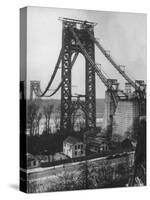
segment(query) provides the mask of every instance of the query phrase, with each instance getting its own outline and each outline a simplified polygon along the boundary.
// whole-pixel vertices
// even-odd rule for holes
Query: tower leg
[[[71,129],[71,47],[70,42],[69,31],[68,30],[64,28],[63,33],[62,47],[63,47],[62,65],[62,78],[63,80],[65,76],[66,77],[63,83],[61,90],[61,130],[68,129],[68,130]]]
[[[86,119],[86,127],[89,128],[95,128],[96,126],[96,100],[95,83],[95,72],[93,68],[87,60],[86,61],[86,102],[86,109],[88,113],[88,117]],[[95,58],[94,45],[92,41],[91,42],[89,41],[86,46],[86,50],[89,55],[92,59],[94,62]]]

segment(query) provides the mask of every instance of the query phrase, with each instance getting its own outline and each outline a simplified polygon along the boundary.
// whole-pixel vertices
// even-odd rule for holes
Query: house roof
[[[35,156],[27,152],[26,154],[27,160],[28,161],[37,160],[39,159]]]
[[[31,154],[27,152],[26,155],[27,159],[31,159],[35,157]]]
[[[75,144],[81,142],[80,140],[74,137],[70,136],[68,137],[63,141],[66,143]]]
[[[91,137],[93,136],[87,138],[87,143],[101,145],[103,143],[108,144],[108,140],[107,142],[106,138],[100,137]]]

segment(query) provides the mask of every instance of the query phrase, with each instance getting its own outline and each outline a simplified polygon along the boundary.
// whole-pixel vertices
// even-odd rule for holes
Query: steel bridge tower
[[[88,33],[88,30],[94,37],[94,23],[85,21],[67,19],[63,18],[62,21],[63,28],[62,31],[62,75],[61,73],[62,79],[65,77],[65,79],[63,82],[61,90],[61,129],[63,130],[65,129],[70,130],[71,128],[71,121],[72,94],[71,87],[72,89],[71,77],[74,74],[71,74],[71,64],[72,58],[74,53],[79,53],[83,54],[81,49],[73,35],[71,31],[70,32],[70,27],[72,27],[83,45],[88,54],[95,63],[95,54],[94,43],[91,39]],[[97,127],[96,126],[96,104],[95,83],[95,71],[94,69],[84,55],[83,55],[85,59],[85,77],[86,75],[85,82],[85,107],[87,112],[86,121],[86,128],[88,129]]]
[[[30,100],[33,100],[33,93],[36,92],[36,94],[39,92],[40,88],[40,81],[30,81]],[[37,94],[36,97],[37,98],[38,98]]]

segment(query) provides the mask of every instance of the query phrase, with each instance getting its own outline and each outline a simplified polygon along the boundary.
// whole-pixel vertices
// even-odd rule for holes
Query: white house
[[[70,136],[66,138],[63,142],[63,153],[69,157],[72,158],[81,157],[85,156],[85,144],[81,141],[74,137]]]

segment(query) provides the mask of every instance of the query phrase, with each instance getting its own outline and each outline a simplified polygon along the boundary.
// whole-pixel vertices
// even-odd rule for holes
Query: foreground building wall
[[[121,182],[124,182],[128,183],[128,179],[131,177],[134,164],[134,152],[128,152],[126,155],[115,158],[110,159],[106,157],[102,157],[90,160],[86,164],[86,168],[84,163],[79,162],[66,164],[47,168],[41,168],[35,171],[27,170],[28,189],[28,193],[38,192],[42,192],[59,191],[66,190],[85,189],[83,184],[85,181],[85,175],[84,177],[85,169],[88,174],[87,179],[90,179],[91,185],[87,188],[93,188],[92,185],[94,185],[94,188],[102,188],[108,185],[107,181],[110,182],[109,187],[112,187],[114,183],[118,182],[120,187]],[[100,182],[96,183],[95,180],[95,176],[99,177]]]

